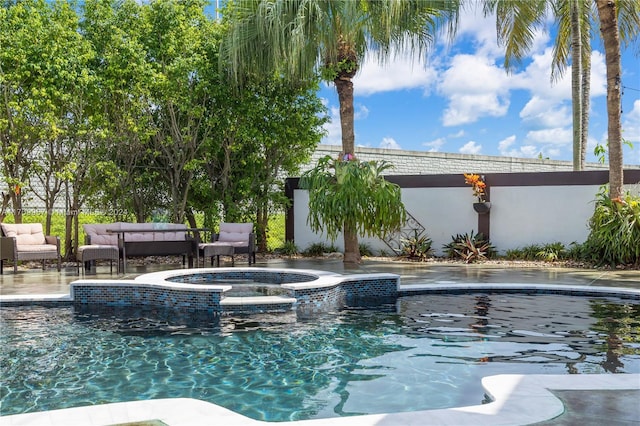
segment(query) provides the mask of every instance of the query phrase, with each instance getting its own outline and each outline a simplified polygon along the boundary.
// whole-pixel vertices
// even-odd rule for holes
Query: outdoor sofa
[[[197,241],[191,234],[190,230],[185,224],[165,223],[139,223],[118,222],[105,224],[83,224],[86,245],[114,246],[118,248],[120,257],[123,263],[123,271],[126,272],[126,264],[127,258],[136,257],[159,256],[183,256],[183,266],[187,257],[189,261],[189,267],[193,267],[193,260],[197,255]]]
[[[61,271],[60,238],[55,236],[45,236],[43,230],[42,223],[34,223],[14,224],[2,223],[0,226],[1,233],[0,240],[0,274],[3,273],[4,260],[10,260],[13,262],[14,272],[16,274],[18,261],[23,261],[42,260],[43,271],[45,267],[45,261],[49,259],[57,259],[57,270]]]

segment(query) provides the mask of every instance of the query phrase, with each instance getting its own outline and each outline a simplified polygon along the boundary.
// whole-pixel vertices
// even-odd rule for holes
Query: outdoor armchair
[[[0,274],[3,273],[4,260],[9,260],[13,262],[14,272],[16,274],[18,261],[42,260],[43,269],[44,271],[46,259],[57,259],[57,270],[61,271],[60,241],[59,237],[53,236],[45,236],[43,230],[42,223],[12,224],[2,223],[0,226],[1,233],[0,240]]]

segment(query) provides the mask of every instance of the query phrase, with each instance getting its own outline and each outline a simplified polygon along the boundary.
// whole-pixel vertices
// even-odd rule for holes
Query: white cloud
[[[537,156],[540,152],[538,148],[536,146],[530,145],[525,145],[520,147],[520,153],[523,155],[518,155],[518,157],[532,158]]]
[[[482,148],[482,146],[478,144],[474,141],[469,141],[463,146],[459,149],[459,152],[463,154],[479,154]]]
[[[379,146],[380,148],[387,149],[402,149],[401,147],[393,138],[389,137],[384,137],[382,141]]]
[[[623,133],[622,135],[624,139],[630,141],[636,146],[640,143],[640,100],[635,100],[633,107],[631,111],[627,113],[623,113],[623,117],[622,126]]]
[[[437,72],[433,66],[427,66],[425,61],[417,57],[417,55],[411,55],[408,51],[402,54],[395,55],[393,59],[389,61],[385,64],[381,64],[373,54],[367,56],[358,73],[353,80],[355,96],[368,96],[376,93],[420,88],[425,91],[429,91],[429,87],[436,83],[437,77]]]
[[[438,92],[450,101],[443,114],[443,126],[451,126],[472,123],[484,116],[500,117],[507,113],[509,105],[509,89],[508,78],[504,71],[490,62],[487,58],[465,54],[455,56],[451,62],[451,66],[444,72],[438,87]]]
[[[593,51],[591,57],[591,66],[590,89],[590,96],[591,98],[599,96],[606,96],[606,66],[604,54],[598,51]]]
[[[550,148],[545,151],[546,156],[547,156],[550,158],[555,158],[561,155],[561,150],[557,148]]]
[[[465,133],[464,129],[460,129],[459,131],[453,134],[448,135],[448,137],[455,138],[459,138],[464,136],[465,134]]]
[[[500,152],[505,152],[515,143],[516,137],[515,135],[511,135],[498,143],[498,147]]]
[[[519,147],[515,147],[514,145],[516,141],[516,135],[512,135],[498,142],[498,147],[500,155],[509,157],[530,158],[537,156],[539,152],[539,150],[536,146],[532,145],[524,145]]]
[[[369,110],[366,106],[359,104],[358,104],[354,106],[354,120],[358,120],[362,119],[367,118],[369,114]]]
[[[535,94],[527,103],[520,112],[520,118],[526,123],[531,126],[538,127],[552,128],[570,125],[572,124],[572,119],[571,114],[572,112],[570,104],[559,104],[555,102],[550,102],[549,99],[544,99]]]
[[[336,106],[329,108],[329,117],[330,119],[323,127],[326,133],[322,141],[323,144],[334,145],[342,145],[340,116],[339,107]],[[365,106],[360,104],[355,106],[354,116],[354,120],[365,119],[369,113],[369,109]],[[324,103],[327,101],[323,99],[322,102]],[[356,138],[357,140],[357,133]]]
[[[421,145],[429,148],[427,152],[439,152],[439,149],[444,145],[446,141],[445,138],[438,138],[434,140],[429,142],[423,142]]]
[[[342,145],[341,138],[341,130],[339,112],[339,107],[331,107],[329,110],[329,121],[323,125],[326,134],[323,139],[323,144],[334,145]]]
[[[475,2],[476,8],[464,8],[460,15],[459,25],[457,33],[459,37],[466,36],[472,36],[478,45],[477,52],[483,56],[487,56],[497,58],[503,58],[505,50],[504,47],[499,46],[497,42],[495,13],[485,17],[482,12],[481,2]],[[543,29],[534,31],[534,33],[531,51],[535,53],[541,51],[548,43],[550,39],[548,32]],[[550,22],[551,16],[546,21]]]
[[[556,145],[562,145],[571,144],[573,139],[572,130],[565,128],[552,128],[546,129],[529,131],[526,136],[526,140],[538,143]]]

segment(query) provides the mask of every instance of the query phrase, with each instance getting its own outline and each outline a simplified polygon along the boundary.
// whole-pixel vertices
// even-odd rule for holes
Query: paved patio
[[[490,264],[468,265],[441,263],[419,263],[390,260],[365,260],[362,264],[352,268],[345,268],[341,260],[331,259],[258,259],[256,266],[324,270],[341,273],[366,273],[385,272],[399,274],[403,285],[417,284],[502,283],[516,284],[521,283],[553,284],[579,286],[620,287],[640,290],[640,271],[611,271],[525,266],[519,267],[512,264]],[[574,376],[549,376],[550,384],[547,388],[563,403],[564,411],[560,416],[536,424],[545,425],[640,425],[640,375],[632,375],[622,388],[595,380],[589,385],[589,375],[579,375],[581,382],[578,386]],[[59,273],[53,268],[45,270],[21,268],[15,276],[8,268],[0,278],[0,296],[15,295],[36,295],[69,294],[69,283],[80,278],[74,265],[70,264]],[[453,409],[430,418],[421,416],[411,418],[390,416],[385,419],[378,418],[373,424],[422,424],[456,424],[460,409]],[[69,411],[63,417],[38,415],[30,417],[5,417],[6,424],[39,424],[46,420],[46,424],[60,424],[61,418],[70,421],[75,415],[84,418],[83,411]],[[181,268],[181,262],[171,264],[130,265],[128,274],[118,276],[122,278],[132,278],[142,273]],[[107,264],[98,266],[90,278],[114,278],[116,274],[111,275]],[[330,424],[369,424],[367,419],[332,419]],[[504,423],[496,416],[489,420],[502,424],[528,424],[508,421]],[[535,411],[541,408],[532,402],[528,410]],[[236,260],[236,266],[246,266],[241,258]],[[91,424],[95,425],[108,423],[95,420]],[[479,424],[474,419],[464,424]],[[81,424],[83,420],[78,419],[81,423],[73,422],[64,424]],[[538,380],[541,376],[534,376],[530,380]],[[184,424],[178,421],[170,425]]]

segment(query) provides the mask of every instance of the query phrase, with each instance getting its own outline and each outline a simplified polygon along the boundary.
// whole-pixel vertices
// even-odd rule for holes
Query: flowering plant
[[[464,174],[465,179],[465,183],[472,186],[474,196],[477,197],[479,202],[484,202],[486,184],[483,180],[482,176],[475,174]]]

